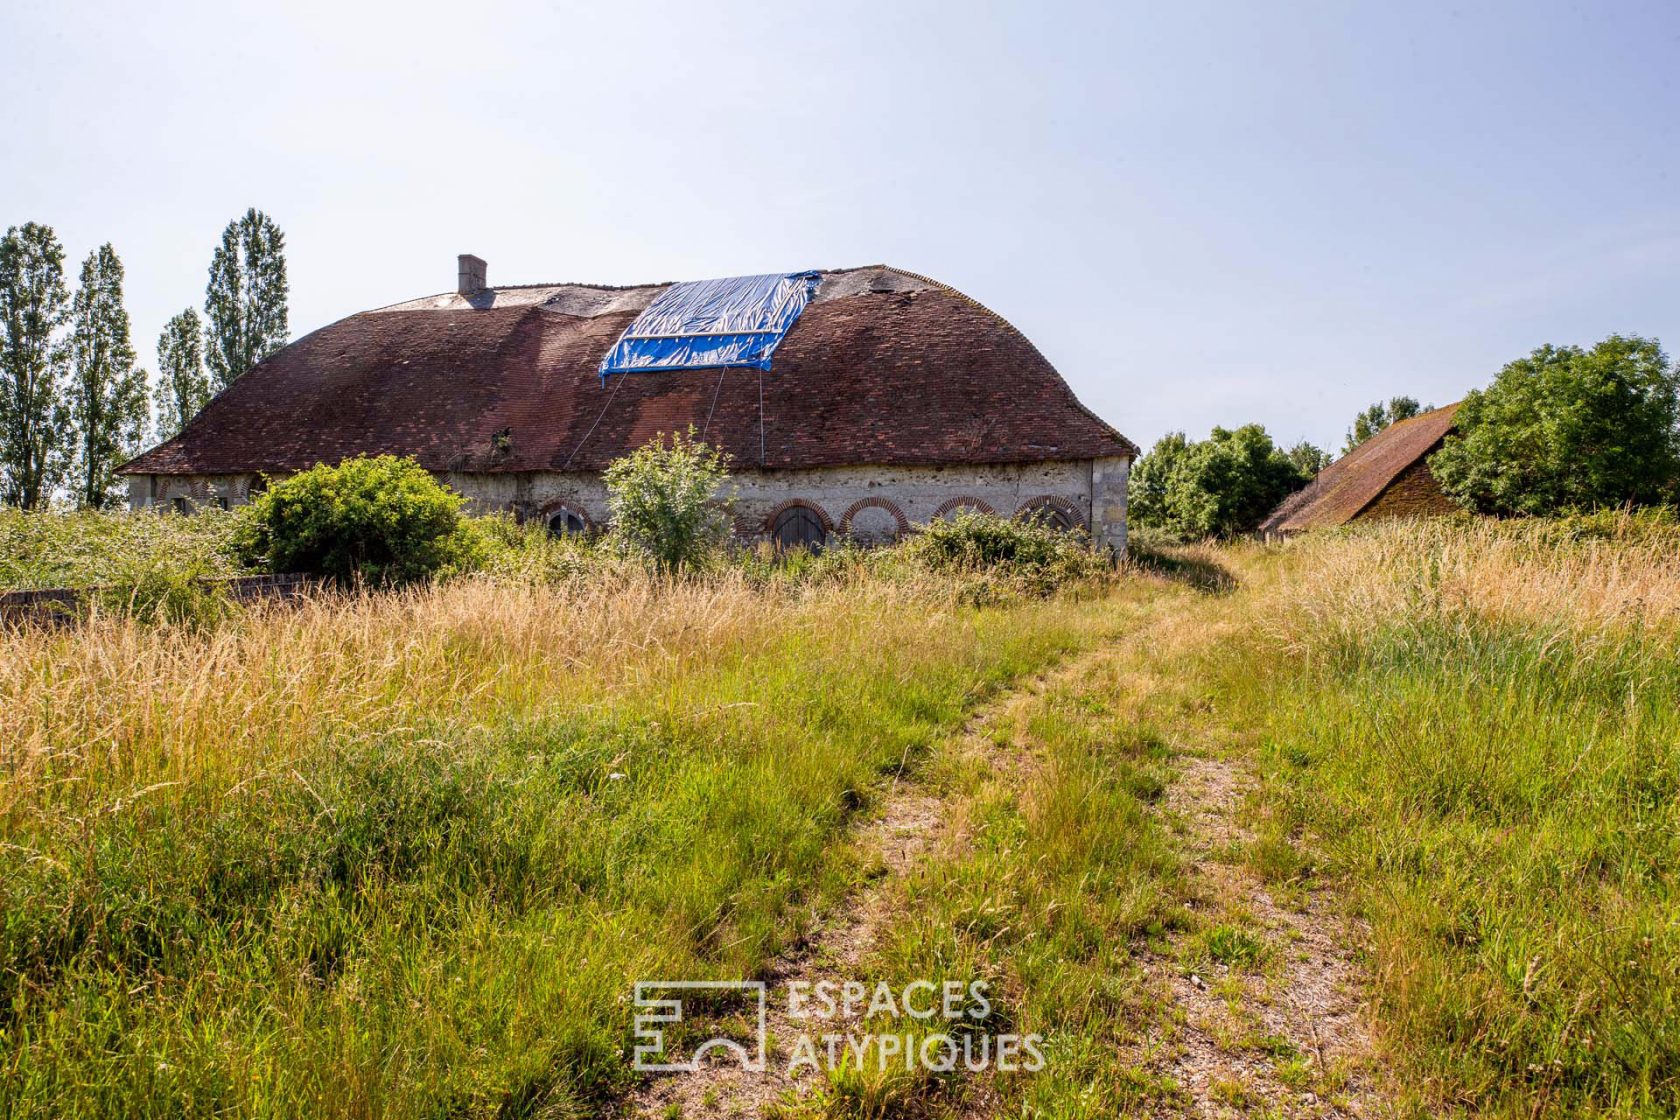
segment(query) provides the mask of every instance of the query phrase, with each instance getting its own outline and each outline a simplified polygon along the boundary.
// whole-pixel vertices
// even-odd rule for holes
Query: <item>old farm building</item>
[[[1312,529],[1335,527],[1359,519],[1447,514],[1460,508],[1444,493],[1429,469],[1427,457],[1440,448],[1458,407],[1455,403],[1391,425],[1324,469],[1306,488],[1288,497],[1262,524],[1259,531],[1266,536],[1287,535]]]
[[[1115,547],[1125,546],[1126,478],[1137,448],[1082,405],[1049,362],[1009,322],[943,284],[889,266],[624,288],[585,285],[487,287],[482,260],[462,257],[458,290],[351,316],[300,339],[259,364],[213,400],[179,435],[127,464],[131,505],[175,507],[242,504],[260,480],[365,453],[411,455],[484,510],[509,510],[562,532],[599,527],[608,514],[599,473],[611,462],[663,433],[694,431],[732,457],[737,534],[815,544],[837,533],[880,542],[960,508],[1049,517]]]

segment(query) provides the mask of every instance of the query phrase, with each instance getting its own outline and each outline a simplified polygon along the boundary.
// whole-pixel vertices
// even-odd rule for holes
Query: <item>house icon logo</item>
[[[763,1072],[766,1067],[767,1028],[767,995],[764,981],[637,981],[634,988],[634,1004],[638,1011],[634,1020],[635,1045],[633,1055],[633,1068],[641,1073],[697,1072],[709,1052],[733,1053],[741,1069],[750,1072]],[[684,1020],[684,993],[701,993],[709,1005],[729,993],[740,993],[749,1002],[755,1022],[753,1046],[730,1037],[714,1036],[697,1044],[685,1059],[675,1058],[666,1050],[666,1030]]]

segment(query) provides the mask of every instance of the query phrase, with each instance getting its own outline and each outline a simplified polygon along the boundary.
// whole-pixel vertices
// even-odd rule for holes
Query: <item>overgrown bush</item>
[[[126,582],[133,573],[165,568],[195,571],[206,578],[227,578],[248,573],[234,546],[235,515],[211,507],[189,517],[157,512],[78,511],[73,513],[0,508],[0,590],[91,587]]]
[[[1565,511],[1672,503],[1680,486],[1680,373],[1654,340],[1614,335],[1591,348],[1544,346],[1504,367],[1489,388],[1469,393],[1454,416],[1455,430],[1430,461],[1430,469],[1448,495],[1477,512],[1505,515],[1546,515]]]
[[[212,626],[226,618],[235,608],[222,582],[202,564],[163,561],[132,567],[115,574],[111,582],[101,588],[94,600],[100,610],[130,616],[147,625],[172,625],[202,628]]]
[[[269,571],[317,574],[347,584],[393,585],[425,579],[457,563],[470,540],[460,535],[462,498],[442,484],[412,459],[388,456],[349,458],[336,467],[321,465],[278,482],[257,497],[244,512],[237,540],[244,557]]]
[[[727,509],[719,502],[720,492],[729,480],[724,455],[696,438],[691,427],[687,435],[660,436],[635,452],[612,463],[602,475],[607,488],[613,539],[634,555],[642,557],[663,573],[701,568],[728,538],[730,525]]]
[[[979,597],[992,597],[987,592],[1045,594],[1071,582],[1099,577],[1112,569],[1108,556],[1091,548],[1083,534],[1065,532],[1039,520],[1010,520],[991,514],[968,511],[927,525],[901,547],[905,556],[932,571],[981,577],[972,590]]]

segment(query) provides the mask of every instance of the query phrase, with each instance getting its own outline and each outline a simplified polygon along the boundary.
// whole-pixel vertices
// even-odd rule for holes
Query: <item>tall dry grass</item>
[[[1379,1025],[1402,1077],[1424,1110],[1507,1116],[1668,1115],[1680,1108],[1680,600],[1680,533],[1662,519],[1607,515],[1573,522],[1404,522],[1295,542],[1283,550],[1241,549],[1227,555],[1245,586],[1229,606],[1250,638],[1202,655],[1201,665],[1218,683],[1223,718],[1260,733],[1271,819],[1261,845],[1296,845],[1306,856],[1268,861],[1286,877],[1315,862],[1349,893],[1370,925]]]
[[[1099,635],[1102,614],[1056,600],[981,611],[961,606],[947,583],[854,576],[803,588],[754,586],[735,573],[680,583],[619,571],[544,588],[470,581],[387,596],[325,596],[300,606],[255,610],[213,629],[143,625],[107,616],[65,630],[11,629],[0,640],[0,1115],[589,1115],[626,1083],[630,1018],[624,1001],[632,978],[750,974],[798,933],[811,908],[860,872],[843,837],[885,776],[912,765],[990,689]]]

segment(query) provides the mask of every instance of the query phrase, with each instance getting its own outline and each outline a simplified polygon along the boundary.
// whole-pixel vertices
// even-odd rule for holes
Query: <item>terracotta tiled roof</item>
[[[363,453],[411,454],[429,469],[464,471],[597,470],[661,433],[695,428],[734,459],[737,469],[1046,461],[1137,455],[1135,446],[1081,405],[1056,371],[1018,330],[968,297],[924,277],[878,266],[829,273],[761,379],[757,371],[737,369],[597,376],[598,361],[624,328],[665,285],[630,288],[566,285],[490,289],[467,298],[450,293],[355,315],[306,336],[265,360],[213,400],[180,435],[130,462],[124,471],[143,474],[286,472]]]
[[[1409,467],[1437,448],[1451,427],[1458,404],[1453,404],[1401,421],[1380,432],[1325,468],[1307,487],[1286,499],[1259,528],[1262,533],[1291,533],[1346,524],[1367,508]]]

